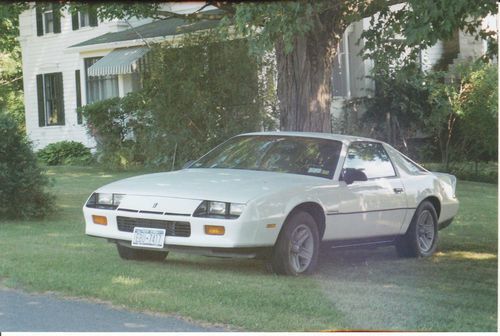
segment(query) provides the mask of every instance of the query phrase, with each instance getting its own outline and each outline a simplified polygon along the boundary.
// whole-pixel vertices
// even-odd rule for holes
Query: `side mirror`
[[[366,181],[368,180],[366,174],[362,171],[357,169],[351,168],[345,168],[343,171],[343,180],[347,183],[345,184],[349,185],[356,181]]]
[[[183,166],[182,169],[185,169],[190,167],[196,160],[191,160],[187,161]]]

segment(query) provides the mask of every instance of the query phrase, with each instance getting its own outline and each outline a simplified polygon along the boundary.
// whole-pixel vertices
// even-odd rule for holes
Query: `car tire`
[[[406,234],[400,237],[396,241],[396,251],[400,257],[427,257],[432,255],[435,251],[437,247],[438,237],[438,219],[436,211],[433,205],[428,201],[423,201],[416,210]]]
[[[316,268],[318,259],[319,241],[319,234],[318,227],[313,217],[307,212],[300,211],[292,215],[286,222],[278,237],[277,241],[274,247],[271,262],[273,272],[283,275],[290,275],[311,274]]]
[[[118,253],[121,259],[127,260],[150,261],[162,262],[168,255],[168,251],[156,251],[148,250],[136,249],[116,243]]]

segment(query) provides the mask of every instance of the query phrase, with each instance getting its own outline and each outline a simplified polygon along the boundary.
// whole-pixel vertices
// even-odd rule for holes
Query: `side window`
[[[344,169],[348,168],[360,170],[365,173],[368,179],[387,177],[393,177],[397,175],[387,153],[381,143],[365,142],[354,142],[349,147],[344,165]]]

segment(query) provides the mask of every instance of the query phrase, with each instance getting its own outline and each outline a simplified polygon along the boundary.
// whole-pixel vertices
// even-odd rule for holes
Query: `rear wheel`
[[[161,262],[167,257],[168,253],[167,251],[156,251],[148,250],[136,249],[122,245],[117,243],[117,250],[120,257],[125,260],[151,261]]]
[[[273,271],[278,274],[291,275],[310,274],[315,270],[318,258],[319,236],[318,228],[313,217],[308,212],[297,212],[287,221],[279,236],[274,248],[271,262]]]
[[[437,247],[438,235],[438,218],[434,207],[429,201],[425,201],[420,204],[415,213],[409,228],[406,234],[398,239],[396,243],[396,249],[399,255],[403,257],[427,257],[432,255],[435,251]]]

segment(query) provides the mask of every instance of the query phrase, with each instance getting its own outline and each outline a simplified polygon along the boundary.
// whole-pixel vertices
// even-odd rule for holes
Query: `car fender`
[[[250,211],[246,213],[245,220],[252,222],[255,227],[255,238],[264,239],[267,245],[274,245],[288,217],[293,210],[302,204],[307,203],[313,203],[318,204],[325,214],[325,209],[324,205],[318,197],[312,193],[307,193],[288,190],[290,191],[282,191],[271,194],[252,200],[247,203],[247,207]]]
[[[405,219],[401,228],[400,234],[405,234],[410,225],[416,210],[423,201],[432,197],[437,199],[441,205],[443,198],[441,192],[442,186],[438,179],[434,176],[430,174],[415,176],[408,179],[402,179],[405,189],[407,199],[408,209]]]

